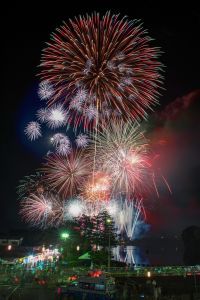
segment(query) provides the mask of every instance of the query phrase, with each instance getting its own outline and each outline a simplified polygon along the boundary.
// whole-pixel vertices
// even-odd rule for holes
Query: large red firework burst
[[[112,118],[120,118],[138,120],[145,118],[147,110],[157,103],[157,99],[159,94],[158,87],[160,86],[162,79],[160,72],[162,65],[157,59],[160,53],[159,48],[150,46],[150,38],[137,20],[130,21],[125,17],[120,20],[119,15],[112,15],[108,11],[101,19],[98,13],[94,13],[90,16],[80,16],[64,24],[53,33],[51,40],[43,51],[41,63],[41,78],[52,85],[54,88],[54,93],[47,103],[50,105],[58,101],[65,104],[70,109],[70,118],[75,120],[75,126],[83,122],[86,129],[89,124],[94,124],[99,120],[104,120]]]

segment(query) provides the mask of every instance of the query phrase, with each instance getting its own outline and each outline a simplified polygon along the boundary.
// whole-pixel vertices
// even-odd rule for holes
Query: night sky
[[[200,225],[200,75],[200,43],[199,39],[200,21],[200,11],[196,6],[175,8],[169,4],[156,6],[153,1],[143,1],[140,6],[135,6],[133,1],[122,1],[118,6],[115,1],[95,1],[91,3],[84,1],[81,5],[76,1],[71,1],[70,5],[63,6],[61,1],[56,1],[52,4],[48,3],[42,7],[34,2],[25,6],[18,3],[14,6],[10,4],[2,10],[1,41],[1,47],[3,51],[1,58],[2,73],[1,102],[1,186],[0,221],[1,231],[16,228],[26,227],[20,220],[18,216],[18,203],[16,189],[19,179],[34,172],[40,165],[42,157],[48,149],[48,138],[40,143],[31,144],[26,139],[23,133],[25,123],[31,121],[37,108],[40,104],[36,93],[38,82],[37,73],[41,52],[49,38],[50,33],[65,20],[79,14],[89,13],[94,10],[104,13],[108,10],[122,15],[127,15],[131,18],[141,19],[148,30],[150,36],[155,39],[153,45],[161,47],[163,53],[161,59],[165,66],[165,79],[160,104],[145,125],[148,129],[153,148],[159,153],[159,166],[170,184],[172,191],[172,195],[170,195],[163,183],[159,181],[160,198],[152,194],[146,201],[148,221],[151,225],[151,234],[159,234],[164,232],[173,233],[179,233],[186,227],[190,225]]]

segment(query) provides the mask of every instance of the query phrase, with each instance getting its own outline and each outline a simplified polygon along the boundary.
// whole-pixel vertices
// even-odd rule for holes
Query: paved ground
[[[20,285],[0,285],[0,300],[49,300],[54,300],[55,298],[55,288],[38,287],[34,287],[30,284],[26,284],[22,286]]]

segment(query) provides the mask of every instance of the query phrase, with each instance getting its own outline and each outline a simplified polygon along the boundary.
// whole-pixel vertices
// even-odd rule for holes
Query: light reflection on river
[[[166,241],[162,241],[152,240],[143,243],[143,244],[135,246],[119,246],[113,249],[113,259],[119,261],[124,262],[131,265],[133,264],[138,265],[183,265],[183,256],[184,250],[183,245],[181,240],[172,240],[166,239]]]
[[[118,246],[114,248],[113,249],[113,259],[122,262],[124,262],[128,264],[133,265],[133,264],[138,265],[145,264],[145,265],[150,263],[147,256],[143,250],[139,247],[135,246]]]

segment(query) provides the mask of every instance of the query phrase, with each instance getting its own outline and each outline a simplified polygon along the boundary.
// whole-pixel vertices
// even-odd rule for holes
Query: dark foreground
[[[191,276],[183,277],[177,276],[169,277],[171,276],[159,277],[158,276],[153,278],[148,279],[145,277],[128,277],[130,278],[118,277],[116,278],[117,294],[115,300],[121,300],[125,299],[129,300],[134,299],[145,299],[176,300],[200,300],[200,276]],[[20,284],[2,284],[0,287],[0,300],[59,300],[78,300],[71,297],[66,297],[60,298],[57,294],[57,288],[54,286],[39,286],[34,283],[22,283]],[[152,281],[156,282],[156,285],[161,287],[161,295],[159,298],[155,298],[152,294],[152,288],[151,290]],[[88,300],[97,300],[97,298],[83,298],[81,299]]]

